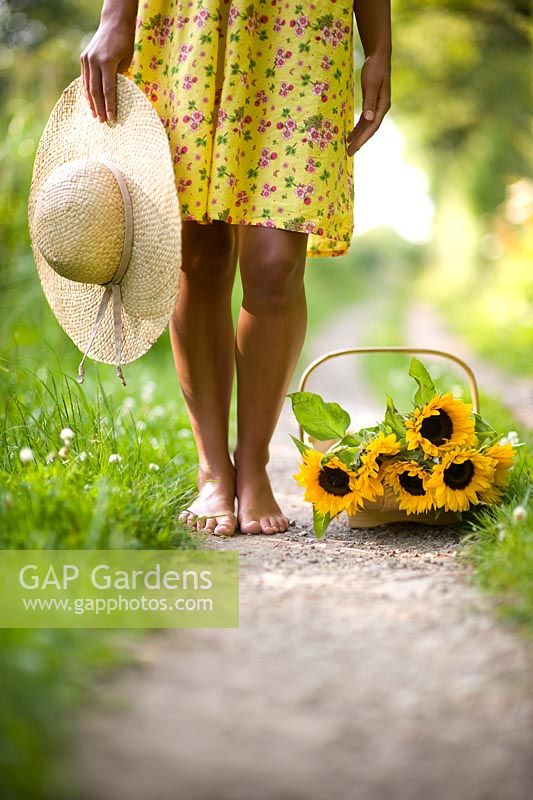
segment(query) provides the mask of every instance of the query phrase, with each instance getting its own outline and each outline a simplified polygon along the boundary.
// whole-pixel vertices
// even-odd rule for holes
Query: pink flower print
[[[258,132],[263,133],[265,133],[267,130],[271,125],[271,121],[264,118],[262,118],[259,123],[257,128]]]
[[[227,118],[227,113],[225,109],[221,107],[220,107],[218,111],[217,120],[217,128],[221,127],[223,123]]]
[[[285,81],[282,81],[280,87],[279,94],[282,98],[288,96],[289,92],[294,90],[294,84],[290,84]]]
[[[274,61],[274,65],[277,67],[283,67],[286,61],[292,57],[292,51],[285,51],[284,48],[277,47],[276,53]]]
[[[305,33],[307,28],[309,27],[310,21],[308,16],[302,15],[295,19],[291,19],[289,24],[291,28],[294,28],[295,32],[298,37],[302,37]]]
[[[282,18],[278,17],[276,17],[273,24],[273,28],[274,32],[280,32],[282,27],[286,24],[286,20]]]
[[[189,91],[198,80],[197,76],[186,75],[183,81],[183,88]]]
[[[272,185],[267,182],[265,182],[261,191],[261,196],[265,197],[269,197],[273,192],[275,192],[277,187],[274,185]]]
[[[291,139],[297,127],[296,122],[292,119],[289,118],[283,122],[281,121],[276,124],[277,129],[281,131],[281,135],[283,138],[288,140]]]
[[[253,35],[258,30],[259,26],[259,18],[256,9],[252,6],[247,7],[250,11],[246,20],[245,28],[249,33]]]
[[[326,71],[330,69],[334,62],[326,55],[324,55],[321,61],[320,66],[321,69]]]
[[[230,9],[228,16],[228,27],[230,27],[234,25],[235,21],[240,15],[238,9],[234,6],[233,5]]]
[[[242,203],[243,204],[247,204],[249,201],[248,196],[246,190],[242,190],[238,192],[237,193],[237,197],[235,203],[236,207],[240,207]]]
[[[193,17],[193,20],[200,29],[205,27],[206,21],[209,17],[209,11],[205,8],[201,8],[198,14]]]
[[[182,121],[187,124],[190,130],[197,130],[204,119],[204,116],[202,112],[196,109],[189,115],[183,115]]]
[[[176,27],[180,30],[182,30],[189,21],[190,20],[189,16],[185,17],[181,14],[179,14],[176,19]]]
[[[323,82],[313,82],[312,93],[316,95],[325,95],[329,89],[329,83],[325,81]]]
[[[311,197],[315,192],[315,186],[311,183],[305,184],[297,184],[295,188],[295,194],[298,199],[303,201],[304,205],[309,205],[311,202]]]
[[[170,126],[170,130],[172,131],[176,130],[177,125],[179,120],[178,116],[172,116],[170,120],[169,119]]]
[[[265,104],[268,100],[267,96],[263,90],[259,90],[261,91],[256,92],[256,99],[254,103],[257,106],[262,105],[260,104]]]
[[[305,170],[308,172],[313,173],[317,171],[318,165],[318,164],[315,158],[310,156],[306,159],[306,163]]]
[[[193,45],[184,44],[179,48],[178,55],[178,63],[184,63],[187,59],[188,54],[193,50]]]
[[[153,55],[149,64],[149,68],[153,70],[156,70],[158,67],[158,62],[156,57],[154,56]]]
[[[193,180],[189,179],[185,179],[180,177],[176,182],[176,185],[178,193],[183,193],[186,191],[187,187],[191,185]]]
[[[320,31],[320,35],[316,37],[318,41],[322,41],[325,45],[330,45],[335,48],[343,42],[345,34],[349,31],[348,26],[344,26],[342,20],[338,19],[330,20],[332,18],[324,17],[325,22]]]
[[[260,152],[258,163],[259,168],[263,169],[269,166],[272,156],[271,152],[269,148],[263,147]]]

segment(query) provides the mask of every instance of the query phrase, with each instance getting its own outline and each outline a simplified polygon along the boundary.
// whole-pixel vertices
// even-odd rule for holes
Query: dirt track
[[[287,404],[272,445],[270,471],[278,500],[294,524],[287,534],[265,537],[210,538],[211,547],[238,549],[241,555],[241,625],[238,630],[170,631],[148,638],[140,649],[143,667],[123,673],[98,691],[94,708],[82,720],[79,741],[79,775],[89,800],[398,800],[523,800],[531,794],[531,654],[522,640],[494,620],[488,600],[473,589],[468,572],[456,557],[459,531],[408,525],[354,532],[342,521],[333,522],[323,543],[317,543],[311,531],[311,513],[292,478],[298,454],[287,433],[297,432]],[[328,339],[320,336],[321,351],[329,348]]]

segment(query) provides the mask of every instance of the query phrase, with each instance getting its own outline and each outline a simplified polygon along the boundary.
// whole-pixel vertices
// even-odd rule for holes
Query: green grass
[[[192,538],[177,519],[177,512],[196,493],[196,449],[174,372],[167,337],[140,363],[126,367],[128,386],[125,390],[116,379],[113,369],[91,363],[83,388],[74,381],[79,354],[57,327],[46,308],[38,306],[35,313],[45,321],[39,332],[34,327],[35,316],[23,317],[4,342],[0,364],[0,547],[22,549],[199,548],[200,538]],[[130,659],[128,646],[140,633],[99,630],[0,630],[0,671],[4,693],[0,707],[0,778],[5,800],[57,800],[71,795],[72,777],[56,767],[66,762],[76,705],[83,701],[96,677]],[[75,435],[66,450],[60,435],[63,428],[70,428]],[[24,464],[20,457],[25,448],[31,449],[32,459]],[[111,454],[118,454],[122,460],[110,463]],[[46,342],[55,342],[53,351]]]

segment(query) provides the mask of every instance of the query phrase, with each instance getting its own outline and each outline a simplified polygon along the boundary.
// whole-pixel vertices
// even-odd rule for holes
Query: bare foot
[[[196,528],[197,531],[229,536],[234,534],[237,524],[237,518],[234,512],[235,494],[235,469],[232,464],[228,469],[227,475],[216,478],[200,469],[198,473],[198,496],[188,508],[180,513],[179,518],[182,523],[190,528]]]
[[[238,463],[238,456],[234,454],[237,471],[236,478],[236,493],[238,500],[238,519],[240,531],[247,534],[270,534],[287,531],[289,524],[289,520],[282,512],[275,499],[267,472],[265,467],[249,467]]]

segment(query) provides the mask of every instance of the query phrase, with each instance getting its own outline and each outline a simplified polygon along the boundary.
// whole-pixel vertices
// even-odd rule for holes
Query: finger
[[[378,102],[373,122],[367,125],[359,131],[355,137],[351,141],[348,149],[349,155],[352,155],[359,149],[373,136],[380,126],[386,113],[390,107],[390,102],[384,96],[383,99]]]
[[[104,122],[106,117],[105,114],[105,105],[102,88],[102,78],[99,65],[90,61],[89,64],[89,80],[90,90],[93,101],[98,117],[99,121]]]
[[[363,84],[362,91],[363,89],[363,103],[362,116],[366,121],[373,122],[375,117],[379,91],[380,88],[380,84],[366,80]]]
[[[89,72],[87,62],[85,57],[80,57],[81,67],[81,72],[83,79],[83,85],[86,99],[94,118],[96,114],[90,93],[89,88]]]
[[[107,64],[102,67],[102,82],[104,99],[107,118],[111,121],[116,120],[116,73],[114,69],[112,69],[110,64]]]
[[[355,126],[349,134],[347,138],[350,140],[362,130],[369,124],[363,118],[362,114],[361,114]]]

